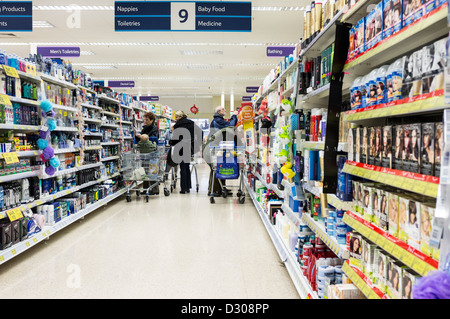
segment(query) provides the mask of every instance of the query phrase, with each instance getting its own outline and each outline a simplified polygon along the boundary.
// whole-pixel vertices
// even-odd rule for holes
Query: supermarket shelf
[[[116,145],[120,145],[120,142],[102,142],[101,145],[103,146]]]
[[[40,104],[40,102],[38,101],[22,98],[8,95],[9,98],[11,102],[19,103],[23,104],[39,106]]]
[[[103,137],[103,134],[100,132],[95,132],[85,131],[84,133],[85,137]]]
[[[329,94],[330,84],[327,84],[323,86],[304,95],[299,95],[299,103],[297,108],[298,108],[308,109],[309,108],[302,104],[312,105],[313,107],[316,105],[323,107],[327,107],[328,105],[328,98]]]
[[[342,15],[341,22],[348,23],[354,25],[362,18],[368,15],[368,7],[379,3],[379,0],[360,0],[350,8],[344,11],[346,12]]]
[[[38,233],[33,235],[29,238],[0,252],[0,264],[2,264],[34,246],[40,242],[71,224],[80,219],[84,217],[95,210],[107,204],[113,200],[119,197],[126,192],[126,188],[120,190],[115,193],[108,196],[101,200],[89,205],[84,209],[78,212],[63,219],[52,226],[47,226],[43,227],[42,231]]]
[[[2,176],[0,176],[0,183],[2,183],[9,182],[26,178],[38,176],[41,174],[41,170],[33,170],[31,171],[20,173]]]
[[[424,99],[405,99],[392,103],[385,104],[373,107],[368,107],[346,112],[344,116],[344,121],[362,124],[368,121],[372,121],[376,118],[395,117],[393,116],[417,115],[423,113],[428,113],[432,111],[437,111],[445,109],[449,107],[445,103],[443,94],[438,96],[434,96]]]
[[[354,207],[353,206],[353,202],[351,201],[343,201],[333,194],[327,194],[327,200],[328,204],[339,210],[349,211],[347,210],[353,211]]]
[[[100,145],[96,145],[92,146],[89,146],[85,147],[85,151],[98,150],[102,149],[103,147]]]
[[[122,104],[120,104],[120,107],[123,108],[131,110],[134,109],[130,106]]]
[[[343,10],[339,11],[330,21],[312,41],[300,54],[303,57],[315,57],[328,47],[328,46],[334,42],[335,38],[336,22],[340,20],[343,14]]]
[[[98,106],[89,104],[90,103],[81,103],[81,106],[88,108],[94,109],[97,110],[102,110],[102,108]]]
[[[77,89],[77,86],[71,83],[46,74],[42,73],[40,73],[39,76],[40,76],[42,80],[56,84],[71,89]]]
[[[347,250],[346,245],[338,244],[336,237],[331,236],[326,233],[324,223],[321,221],[316,221],[307,214],[302,214],[302,220],[327,246],[331,250],[340,258],[345,259],[349,259],[349,251]]]
[[[301,271],[300,267],[293,253],[289,251],[284,242],[268,219],[265,213],[257,200],[256,200],[254,192],[251,189],[249,185],[245,181],[245,184],[252,200],[271,239],[281,259],[284,263],[293,282],[299,294],[302,299],[306,299],[311,296],[314,300],[318,298],[317,293],[312,290],[307,280],[303,275]]]
[[[121,127],[119,125],[115,124],[104,123],[99,126],[104,127],[117,128]]]
[[[50,176],[48,175],[44,172],[39,176],[41,180],[42,179],[46,179],[51,178],[57,176],[74,173],[80,171],[92,168],[98,167],[102,165],[102,163],[95,163],[93,164],[87,164],[76,167],[75,167],[68,169],[60,170],[56,171],[54,175]]]
[[[41,82],[41,78],[38,76],[33,75],[19,70],[17,70],[17,72],[20,78],[26,79],[29,80],[36,82]]]
[[[389,299],[381,290],[374,286],[370,279],[365,276],[360,270],[355,267],[351,266],[347,260],[343,265],[342,269],[344,272],[358,289],[360,289],[365,296],[369,299]]]
[[[78,152],[81,150],[78,148],[64,148],[60,149],[55,149],[54,152],[56,154],[71,153]]]
[[[114,160],[119,159],[119,156],[109,156],[111,157],[101,158],[100,161],[104,162]]]
[[[448,34],[447,17],[447,5],[443,5],[426,15],[420,20],[403,29],[394,35],[384,40],[372,49],[367,51],[360,56],[348,62],[344,67],[344,71],[349,72],[350,82],[353,82],[354,78],[367,74],[376,67],[388,63],[412,50],[421,48],[423,46]],[[346,74],[344,81],[348,78]]]
[[[40,126],[25,125],[21,125],[8,123],[9,124],[0,124],[0,130],[13,130],[24,131],[33,132],[38,131],[40,130]]]
[[[31,157],[38,156],[41,154],[41,151],[37,150],[32,150],[30,151],[17,151],[16,153],[19,158]]]
[[[98,97],[100,99],[102,99],[109,102],[120,104],[120,101],[117,100],[107,96],[103,94],[99,94]]]
[[[56,131],[72,132],[77,132],[79,131],[78,128],[74,127],[69,127],[57,126],[59,127],[55,127],[57,128],[53,130]]]
[[[52,103],[53,108],[56,109],[72,112],[78,112],[78,109],[75,107],[68,106],[64,105],[60,105],[58,104]]]
[[[322,189],[321,187],[317,187],[310,184],[310,182],[302,182],[302,186],[304,189],[305,190],[315,195],[316,196],[320,197],[320,196],[322,193]]]
[[[303,144],[302,142],[303,149],[320,150],[324,150],[325,146],[325,142],[304,142]]]
[[[96,119],[87,118],[83,118],[84,122],[95,123],[101,124],[102,122],[102,120]]]
[[[130,121],[125,121],[121,120],[120,123],[123,124],[128,125],[132,125],[134,124]]]
[[[120,114],[114,113],[113,112],[105,111],[102,110],[101,113],[107,115],[115,117],[120,117]]]
[[[426,175],[391,169],[379,167],[372,165],[359,163],[351,161],[347,161],[344,166],[343,172],[353,175],[368,179],[373,181],[382,183],[418,194],[422,194],[427,196],[436,198],[438,193],[439,181],[440,181],[439,177],[428,176]]]
[[[84,90],[89,93],[93,94],[97,94],[93,89],[89,88],[79,85],[77,85],[77,88],[81,90]]]
[[[345,223],[376,244],[400,261],[424,277],[429,271],[438,270],[438,261],[437,261],[418,250],[410,246],[369,222],[365,220],[357,214],[348,210],[344,215],[343,220]]]

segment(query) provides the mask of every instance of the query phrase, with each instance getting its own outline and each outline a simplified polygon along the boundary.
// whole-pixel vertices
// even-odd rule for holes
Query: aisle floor
[[[200,190],[197,194],[193,188],[190,194],[180,194],[177,188],[168,198],[163,195],[151,197],[147,204],[143,198],[137,199],[134,194],[132,202],[127,203],[124,196],[86,216],[83,220],[74,223],[41,243],[0,266],[0,298],[161,298],[165,299],[180,298],[241,298],[272,298],[290,299],[299,297],[286,269],[280,259],[250,198],[243,205],[238,203],[236,198],[217,198],[216,204],[211,205],[207,196],[209,169],[206,165],[198,165]]]

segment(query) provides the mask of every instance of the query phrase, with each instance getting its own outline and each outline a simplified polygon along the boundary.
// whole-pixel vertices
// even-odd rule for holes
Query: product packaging
[[[440,173],[442,154],[444,145],[443,127],[443,123],[438,121],[435,125],[434,145],[435,147],[435,163],[434,176],[439,177],[440,177]]]
[[[355,267],[356,267],[362,271],[362,236],[354,231],[347,233],[349,245],[350,260],[349,260],[351,265]]]
[[[409,167],[408,171],[415,173],[420,173],[420,162],[421,158],[420,154],[421,146],[421,124],[419,123],[413,123],[415,124],[410,124],[410,144],[409,163]]]
[[[368,154],[368,164],[373,165],[377,165],[375,164],[376,160],[376,128],[374,127],[370,127],[369,129],[368,127],[369,139],[368,143],[369,141],[368,149],[369,147]]]
[[[403,241],[403,242],[408,243],[408,235],[409,231],[408,218],[408,211],[409,199],[410,198],[403,194],[399,196],[398,201],[399,205],[398,218],[398,238]]]
[[[382,136],[381,157],[381,166],[385,168],[392,168],[392,148],[393,150],[392,143],[392,126],[387,125],[382,128],[382,132],[383,136]]]
[[[379,289],[380,289],[381,292],[386,293],[387,279],[389,256],[390,255],[381,249],[376,249],[375,252],[375,257],[374,262],[376,265],[374,268],[374,276],[376,276],[376,281],[374,281],[375,286]]]
[[[422,123],[422,129],[421,150],[420,173],[425,175],[434,176],[434,162],[435,158],[434,151],[435,153],[434,146],[435,123]]]
[[[401,282],[403,271],[407,267],[402,264],[394,259],[390,258],[389,257],[388,273],[387,292],[388,296],[392,299],[401,299],[401,295],[402,289]]]
[[[375,248],[378,247],[373,243],[368,240],[364,239],[363,238],[362,247],[362,260],[363,272],[368,278],[372,278],[373,277],[374,259]]]
[[[410,124],[404,124],[403,127],[403,138],[402,163],[402,170],[407,171],[409,171],[410,167],[410,163],[411,143],[411,129]]]
[[[417,10],[418,5],[419,7],[421,1],[419,0],[403,0],[403,12],[402,10],[403,18],[403,27],[406,27],[415,21],[415,13]]]
[[[381,161],[382,161],[381,155],[382,149],[382,138],[383,132],[382,134],[382,129],[380,126],[376,126],[375,129],[375,146],[374,161],[374,165],[377,166],[381,167],[382,165]]]
[[[360,162],[366,164],[368,163],[369,142],[369,140],[370,128],[366,127],[363,127],[362,130],[362,139],[360,156]]]
[[[379,201],[379,222],[377,226],[382,230],[384,231],[388,231],[388,193],[387,191],[383,189],[379,189],[378,193]]]
[[[414,64],[413,61],[414,61],[412,56],[404,56],[402,59],[402,90],[401,94],[403,99],[405,98],[412,97],[413,75],[413,68]]]
[[[356,134],[355,143],[355,150],[354,157],[356,162],[360,162],[361,143],[361,136],[362,128],[360,127],[356,127],[355,130],[355,136]]]
[[[401,298],[404,299],[412,299],[412,288],[414,285],[417,279],[419,279],[421,276],[415,272],[411,269],[407,268],[404,268],[403,270],[402,268],[401,287],[402,287],[401,292]]]
[[[374,46],[380,41],[382,40],[383,36],[383,9],[382,11],[383,2],[379,2],[375,7],[366,17],[365,36],[365,49],[368,50]]]
[[[413,69],[412,88],[412,97],[415,97],[422,94],[422,89],[423,69],[423,65],[422,61],[423,61],[424,52],[423,48],[421,49],[416,51],[411,54],[411,58],[410,62],[412,61],[413,65]]]
[[[377,83],[376,78],[378,71],[378,69],[374,69],[367,75],[366,80],[366,91],[367,89],[365,106],[368,107],[377,105]]]
[[[425,254],[429,256],[433,256],[433,249],[430,244],[430,240],[432,231],[432,227],[434,223],[435,213],[435,204],[427,203],[420,203],[420,221],[421,219],[420,228],[420,250]]]
[[[407,229],[408,227],[408,245],[420,250],[420,246],[421,238],[420,234],[421,218],[421,204],[419,201],[410,198],[408,201],[408,218],[407,220],[408,224]]]
[[[422,90],[423,94],[429,93],[440,90],[444,89],[444,77],[443,73],[445,61],[445,51],[446,53],[445,45],[446,39],[441,39],[427,46],[422,49],[423,55],[422,64],[423,71]]]
[[[398,193],[393,192],[389,191],[388,193],[387,191],[388,199],[388,233],[394,237],[398,237],[399,209],[399,197]]]
[[[355,46],[354,52],[353,56],[356,57],[359,55],[363,54],[365,51],[365,29],[366,17],[364,17],[358,21],[355,26],[354,38]]]
[[[393,134],[392,161],[392,168],[398,170],[402,170],[403,168],[403,141],[404,143],[403,134],[403,125],[395,125],[392,130]]]
[[[379,67],[376,77],[377,102],[377,105],[387,103],[388,101],[387,79],[388,70],[389,66],[387,65],[386,65]]]
[[[379,227],[380,223],[380,219],[381,209],[380,205],[381,203],[381,198],[382,192],[381,188],[376,187],[372,189],[372,193],[373,213],[373,218],[372,220],[373,224]]]
[[[392,35],[392,19],[393,15],[392,4],[392,0],[383,0],[383,38],[386,38]]]

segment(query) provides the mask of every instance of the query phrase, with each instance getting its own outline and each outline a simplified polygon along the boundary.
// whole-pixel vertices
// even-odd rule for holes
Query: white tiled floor
[[[85,219],[66,228],[44,242],[0,266],[0,298],[212,298],[281,298],[285,299],[300,298],[271,241],[249,197],[243,205],[237,203],[236,198],[217,198],[216,204],[211,205],[207,196],[209,167],[199,166],[200,191],[196,193],[193,189],[190,194],[179,194],[177,189],[168,197],[152,197],[148,203],[133,196],[132,203],[127,203],[124,197],[88,215]]]

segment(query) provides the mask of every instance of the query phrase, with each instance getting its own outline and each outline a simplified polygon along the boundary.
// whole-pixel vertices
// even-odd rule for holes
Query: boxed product
[[[402,170],[403,168],[403,141],[404,143],[403,134],[403,126],[401,125],[394,125],[392,131],[394,144],[392,148],[393,153],[392,158],[392,168],[398,170]]]
[[[443,127],[443,123],[438,121],[435,125],[434,145],[435,147],[435,158],[434,162],[435,166],[434,172],[434,176],[440,177],[441,160],[444,144]]]
[[[404,268],[402,272],[401,283],[401,288],[402,286],[401,293],[401,298],[404,299],[412,299],[412,288],[415,283],[415,281],[421,277],[420,275],[415,272],[411,269],[407,268]]]
[[[375,248],[378,246],[368,240],[364,239],[363,238],[362,245],[362,260],[363,272],[368,278],[372,278],[372,276],[374,265],[373,266],[374,260],[374,256]]]
[[[383,39],[383,2],[379,2],[375,7],[366,17],[365,30],[366,28],[365,37],[365,45],[366,50],[370,49]]]
[[[401,94],[402,98],[405,98],[412,97],[413,74],[413,69],[414,65],[412,56],[403,56],[401,66],[402,64],[402,85]]]
[[[348,248],[350,256],[350,263],[351,265],[356,267],[361,270],[362,270],[362,236],[356,232],[352,231],[347,233],[348,243]]]
[[[387,284],[388,270],[389,257],[390,255],[386,252],[380,249],[376,249],[375,252],[376,257],[375,258],[374,263],[376,263],[376,267],[374,267],[374,272],[376,277],[375,286],[379,289],[384,293],[386,293]]]
[[[411,128],[409,124],[404,124],[403,127],[403,140],[402,161],[402,170],[407,171],[409,171],[410,167],[410,162],[411,142]]]
[[[328,298],[331,299],[364,299],[365,297],[359,288],[352,284],[337,284],[335,285],[329,285],[328,288]]]
[[[375,164],[376,160],[376,127],[370,127],[369,129],[368,127],[369,139],[369,143],[368,160],[368,164],[373,165],[377,165]]]
[[[420,167],[420,173],[423,174],[433,176],[434,172],[434,162],[435,158],[434,153],[434,143],[435,123],[422,123],[422,138],[420,154],[421,154]]]
[[[388,193],[387,191],[388,197],[388,233],[394,237],[398,237],[398,226],[399,218],[398,214],[399,206],[399,194],[394,192],[389,191]]]
[[[413,123],[415,124],[410,124],[410,142],[409,163],[409,167],[408,171],[415,173],[420,173],[420,163],[421,155],[420,157],[421,143],[421,124],[419,123]]]
[[[372,190],[372,195],[373,211],[373,215],[372,222],[377,226],[381,225],[380,224],[380,212],[381,196],[381,192],[382,192],[381,188],[375,187]]]
[[[421,4],[421,0],[403,0],[403,13],[402,11],[403,17],[403,27],[405,27],[409,25],[415,21],[415,14],[417,10],[417,9]]]
[[[392,34],[394,34],[401,30],[403,26],[402,23],[402,16],[403,18],[402,9],[402,1],[404,0],[392,0],[392,11],[391,16],[392,14],[391,20],[392,30]]]
[[[375,127],[375,148],[374,157],[375,157],[374,161],[374,165],[382,167],[381,161],[381,157],[382,141],[382,129],[380,126],[376,126],[378,127]]]
[[[446,47],[446,39],[441,39],[427,46],[422,49],[423,55],[422,64],[423,71],[422,90],[423,94],[432,92],[444,89],[444,82],[443,69],[445,57]]]
[[[387,292],[388,296],[392,299],[401,299],[402,289],[401,283],[401,279],[403,274],[403,270],[407,267],[402,264],[394,259],[393,258],[389,258],[389,265],[388,263],[389,271],[387,285]]]
[[[368,159],[369,141],[369,137],[370,129],[367,127],[363,127],[362,130],[362,140],[360,144],[361,148],[360,155],[360,162],[366,164],[368,163]]]
[[[362,186],[362,210],[364,219],[370,222],[372,222],[373,218],[373,196],[372,192],[375,185],[374,183],[363,183]]]
[[[385,38],[389,37],[392,33],[392,0],[383,0],[383,38]]]
[[[423,69],[423,65],[422,61],[423,61],[424,50],[420,49],[412,53],[411,56],[410,62],[414,63],[413,64],[412,83],[412,97],[415,97],[422,94],[422,87]]]
[[[379,222],[377,226],[384,231],[388,231],[388,193],[387,191],[383,189],[379,189],[379,203],[380,201],[379,208]]]
[[[421,203],[418,201],[410,198],[408,201],[408,220],[407,218],[408,224],[408,245],[413,247],[420,250],[420,243],[421,239],[420,234],[421,216],[420,213]]]
[[[431,257],[434,249],[430,245],[430,241],[432,230],[432,226],[434,222],[435,209],[435,205],[426,203],[420,203],[420,249],[422,252]]]
[[[381,158],[381,166],[387,168],[392,168],[392,126],[388,125],[382,128],[382,133]]]
[[[365,25],[366,17],[364,17],[358,21],[355,26],[354,35],[354,41],[355,45],[354,46],[353,57],[356,57],[361,54],[364,53],[365,49]]]
[[[348,58],[346,59],[350,60],[354,57],[355,49],[355,26],[352,26],[352,27],[349,32],[349,41]]]
[[[362,129],[361,127],[357,127],[356,129],[355,127],[355,136],[356,134],[355,142],[355,146],[354,161],[359,162],[360,162],[361,141],[361,135]]]
[[[409,198],[403,194],[398,197],[398,238],[405,242],[406,243],[408,243],[408,235],[409,231],[408,222],[408,212]]]

